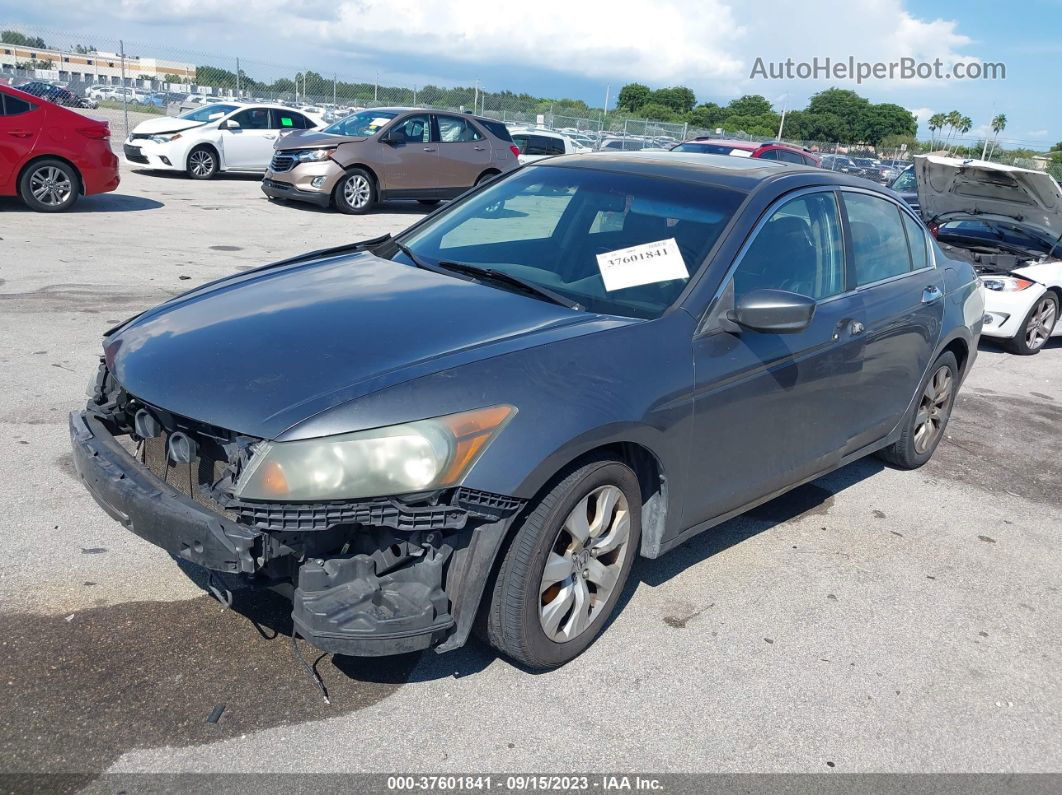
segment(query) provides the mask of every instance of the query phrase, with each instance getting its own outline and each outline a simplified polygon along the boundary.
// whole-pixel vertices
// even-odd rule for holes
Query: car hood
[[[988,214],[1009,217],[1054,237],[1062,236],[1062,189],[1049,173],[989,162],[936,156],[917,156],[915,160],[918,199],[923,217],[930,220],[946,214]]]
[[[332,257],[234,276],[178,297],[130,321],[106,340],[104,356],[113,375],[131,395],[170,412],[249,435],[270,439],[319,412],[389,386],[458,365],[631,321],[579,312],[532,298],[362,254]]]
[[[204,124],[205,122],[169,117],[159,117],[161,118],[150,119],[142,122],[133,129],[133,133],[142,134],[159,134],[177,132],[199,126]]]
[[[275,144],[275,149],[292,149],[311,148],[329,146],[336,146],[347,143],[365,141],[366,137],[345,136],[310,130],[299,130],[285,136]]]

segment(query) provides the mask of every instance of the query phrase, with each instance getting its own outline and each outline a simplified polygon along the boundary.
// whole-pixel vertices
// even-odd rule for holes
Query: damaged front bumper
[[[121,444],[104,422],[89,412],[74,412],[69,421],[75,468],[93,497],[110,516],[137,535],[179,558],[214,571],[243,576],[250,585],[269,587],[290,585],[295,630],[314,646],[333,653],[372,656],[401,653],[433,647],[443,652],[463,645],[472,626],[491,568],[508,526],[522,501],[459,488],[449,495],[449,502],[423,506],[408,505],[394,499],[303,505],[234,502],[217,509],[194,497],[194,485],[187,494],[160,479]]]

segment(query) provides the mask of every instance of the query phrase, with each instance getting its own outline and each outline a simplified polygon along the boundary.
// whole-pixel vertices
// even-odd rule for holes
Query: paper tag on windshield
[[[636,286],[679,279],[689,279],[689,274],[674,237],[665,240],[634,246],[597,255],[597,263],[607,292],[611,292]]]

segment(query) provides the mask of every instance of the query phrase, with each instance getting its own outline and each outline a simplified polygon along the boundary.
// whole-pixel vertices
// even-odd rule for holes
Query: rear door
[[[21,165],[31,153],[36,143],[43,122],[44,112],[40,107],[20,98],[0,91],[0,193],[11,195],[17,194],[17,187],[14,183]]]
[[[853,449],[876,441],[890,432],[901,419],[931,362],[941,331],[944,308],[944,285],[942,272],[935,267],[926,231],[910,212],[882,195],[846,188],[842,193],[848,235],[852,276],[864,307],[865,327],[863,334],[865,353],[862,375],[854,393],[865,416],[865,426],[860,436],[854,440]]]
[[[226,169],[265,171],[272,156],[273,147],[278,135],[277,130],[272,127],[271,112],[269,108],[249,108],[233,115],[230,119],[241,125],[236,129],[220,129],[220,137]]]
[[[479,176],[492,165],[491,143],[467,118],[444,114],[434,114],[438,132],[438,163],[440,186],[444,188],[464,189],[474,185]]]

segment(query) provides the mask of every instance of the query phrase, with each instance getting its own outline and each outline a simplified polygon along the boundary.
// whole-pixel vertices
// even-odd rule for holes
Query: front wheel
[[[1034,355],[1042,349],[1052,334],[1058,319],[1059,311],[1059,299],[1053,292],[1045,292],[1034,304],[1027,315],[1019,331],[1014,338],[1007,341],[1006,346],[1009,351],[1018,355]]]
[[[60,212],[70,209],[78,199],[80,184],[78,173],[73,167],[60,160],[47,159],[36,162],[26,169],[19,182],[19,194],[24,203],[32,209],[39,212]]]
[[[902,469],[914,469],[922,466],[930,459],[943,436],[952,410],[959,386],[958,366],[954,355],[948,352],[941,355],[930,369],[929,376],[923,385],[921,394],[911,413],[904,421],[904,426],[899,439],[891,445],[878,452],[880,458]]]
[[[373,208],[377,198],[375,185],[371,176],[365,170],[354,168],[337,183],[334,193],[334,202],[337,209],[348,214],[364,214]]]
[[[193,149],[188,155],[187,172],[191,179],[206,180],[213,178],[217,173],[219,168],[218,155],[211,147],[203,146]]]
[[[520,664],[539,670],[558,667],[577,657],[597,638],[618,602],[638,550],[642,502],[638,479],[629,467],[617,461],[601,457],[574,470],[539,498],[520,526],[499,569],[487,617],[487,637],[492,646]]]

